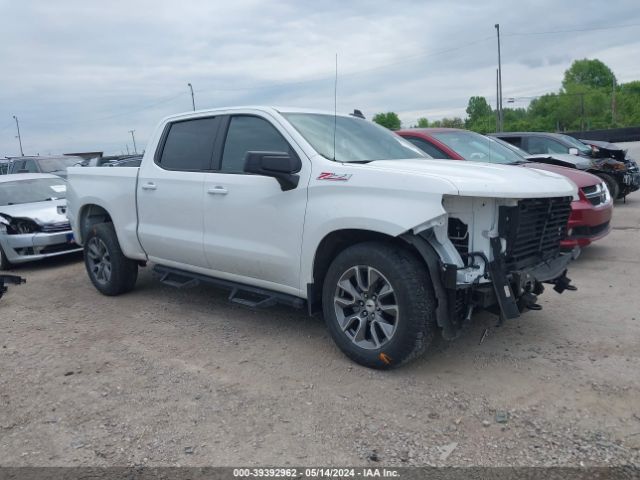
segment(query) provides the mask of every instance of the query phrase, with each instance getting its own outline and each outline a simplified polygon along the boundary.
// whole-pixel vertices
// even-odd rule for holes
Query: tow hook
[[[536,303],[537,301],[537,296],[530,292],[526,292],[521,295],[520,302],[528,309],[537,311],[542,310],[542,306]]]
[[[555,287],[553,287],[556,292],[561,293],[565,290],[576,291],[577,287],[570,285],[571,280],[564,274],[558,278],[553,282]]]
[[[11,284],[18,285],[23,283],[27,283],[25,279],[19,276],[11,275],[0,275],[0,299],[6,293],[8,289],[7,284]]]

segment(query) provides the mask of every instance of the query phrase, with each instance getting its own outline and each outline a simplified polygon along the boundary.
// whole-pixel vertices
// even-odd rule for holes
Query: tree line
[[[579,131],[634,126],[640,126],[640,80],[619,84],[612,70],[600,60],[594,59],[575,60],[565,72],[560,90],[534,98],[526,108],[503,108],[503,131]],[[483,133],[495,132],[497,128],[497,114],[484,96],[471,96],[466,109],[467,118],[454,117],[431,121],[424,117],[418,119],[416,124],[409,127],[425,128],[430,127],[464,128]],[[396,112],[377,113],[372,121],[396,131],[403,126]]]

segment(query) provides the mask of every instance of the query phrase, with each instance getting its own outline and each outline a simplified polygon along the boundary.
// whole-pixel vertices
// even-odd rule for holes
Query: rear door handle
[[[156,183],[149,182],[147,183],[142,185],[142,189],[147,190],[156,190],[157,188],[158,187],[154,184]]]
[[[225,187],[221,186],[214,186],[216,187],[208,188],[207,192],[208,194],[217,195],[224,195],[228,194],[228,190]]]

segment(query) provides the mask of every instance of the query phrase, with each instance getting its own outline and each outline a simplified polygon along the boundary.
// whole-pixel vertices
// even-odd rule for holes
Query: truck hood
[[[0,206],[0,215],[16,218],[28,218],[40,225],[45,225],[59,223],[67,221],[66,212],[66,199],[29,203],[12,205]]]
[[[603,181],[598,177],[589,173],[573,168],[541,163],[531,162],[522,165],[523,167],[552,172],[567,177],[580,188],[597,185]]]
[[[543,170],[526,169],[516,166],[491,164],[466,161],[435,160],[427,159],[408,159],[406,160],[382,160],[370,162],[362,166],[386,172],[393,172],[417,175],[440,179],[452,184],[461,196],[466,196],[500,198],[528,198],[570,196],[577,198],[577,187],[565,177]]]

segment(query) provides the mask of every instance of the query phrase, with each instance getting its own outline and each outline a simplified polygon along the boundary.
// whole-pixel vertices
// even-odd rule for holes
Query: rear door
[[[296,148],[288,133],[272,117],[255,114],[227,116],[220,130],[225,142],[220,147],[220,161],[215,172],[205,173],[204,200],[204,245],[206,257],[210,267],[219,276],[268,288],[273,288],[294,293],[299,290],[300,253],[310,171],[310,163],[300,148]],[[298,155],[302,162],[298,187],[284,192],[273,177],[244,173],[244,159],[248,151],[278,151]],[[290,287],[284,289],[277,286]]]
[[[141,244],[152,261],[180,267],[189,265],[203,268],[207,266],[203,248],[203,194],[205,172],[210,171],[212,167],[214,147],[220,121],[220,117],[203,117],[177,121],[167,125],[160,141],[153,161],[145,161],[140,168],[137,190],[137,199],[139,220],[138,233]]]

